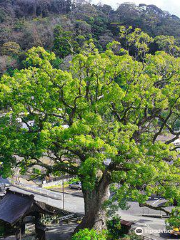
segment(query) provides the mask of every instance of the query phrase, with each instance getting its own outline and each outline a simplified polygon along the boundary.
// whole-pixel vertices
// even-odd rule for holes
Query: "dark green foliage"
[[[148,34],[152,36],[163,35],[171,35],[176,37],[180,37],[180,19],[169,13],[163,11],[154,5],[152,5],[140,4],[138,7],[134,4],[125,3],[120,5],[118,9],[113,13],[112,18],[112,22],[116,22],[126,26],[140,27],[143,31],[147,32]]]
[[[53,50],[57,55],[58,56],[63,58],[68,55],[72,53],[71,40],[71,38],[70,33],[66,32],[64,32],[61,36],[55,37]]]
[[[3,237],[5,232],[4,229],[5,231],[4,226],[2,223],[3,222],[0,222],[0,237]],[[1,224],[2,224],[2,225],[1,226]]]
[[[120,235],[125,234],[123,233],[127,233],[128,232],[124,232],[120,222],[120,218],[116,217],[112,218],[112,219],[107,221],[107,225],[109,236],[113,239],[118,239]]]
[[[63,60],[61,58],[57,57],[56,58],[56,59],[52,61],[52,66],[55,68],[59,69],[61,64],[63,63]]]
[[[118,239],[127,240],[142,240],[142,237],[135,234],[135,232],[130,230],[130,227],[124,225],[120,223],[120,217],[116,216],[111,219],[107,221],[107,226],[108,230],[107,239],[110,240]]]
[[[1,0],[0,3],[0,7],[4,8],[4,9],[9,11],[12,15],[13,16],[14,14],[17,18],[26,17],[35,17],[40,16],[45,17],[49,15],[50,13],[59,14],[67,14],[71,9],[71,0],[40,0],[36,1],[30,0],[24,0],[14,1],[10,0],[10,1],[5,0]]]
[[[0,23],[4,22],[6,18],[6,14],[1,8],[0,10]]]
[[[99,36],[104,34],[105,32],[106,30],[107,32],[107,26],[108,22],[107,19],[100,16],[99,16],[95,18],[92,24],[92,30],[93,30],[92,32],[95,38],[98,39]]]

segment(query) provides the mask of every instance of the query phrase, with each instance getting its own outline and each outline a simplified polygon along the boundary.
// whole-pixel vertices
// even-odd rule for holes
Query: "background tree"
[[[140,28],[137,28],[133,30],[131,26],[126,29],[126,27],[122,26],[120,28],[120,41],[122,41],[122,43],[129,52],[131,55],[135,56],[136,60],[138,58],[142,60],[143,59],[145,58],[146,53],[150,52],[149,51],[149,44],[153,42],[153,38],[151,38],[148,34],[143,32]]]
[[[19,60],[21,53],[21,49],[19,45],[15,42],[7,42],[5,43],[4,43],[1,49],[0,64],[0,75],[1,75],[6,72],[8,72],[10,75],[14,70],[14,69],[19,67]]]
[[[68,31],[62,31],[64,30],[60,27],[62,26],[57,26],[54,31],[54,42],[53,51],[61,58],[63,58],[71,54],[75,51],[76,48],[78,48],[78,43],[74,41],[72,32]]]
[[[110,50],[100,54],[91,41],[78,55],[73,58],[70,71],[63,71],[52,67],[51,61],[55,60],[55,54],[46,52],[42,47],[29,49],[27,57],[27,68],[17,72],[12,77],[4,75],[0,83],[0,92],[1,106],[6,108],[6,114],[2,114],[0,118],[0,160],[3,164],[6,173],[16,164],[24,170],[30,167],[39,165],[47,170],[47,174],[61,172],[67,173],[78,176],[82,183],[82,188],[85,206],[85,215],[78,228],[93,228],[101,230],[106,228],[107,206],[114,209],[113,202],[117,202],[114,206],[124,208],[126,200],[130,198],[148,206],[146,202],[152,193],[158,193],[165,197],[170,203],[175,199],[180,202],[179,182],[180,178],[180,162],[171,142],[179,136],[180,132],[174,132],[172,118],[177,115],[180,101],[179,72],[180,68],[179,59],[160,51],[154,56],[149,54],[144,64],[134,60],[127,53],[121,56],[117,56]],[[158,136],[164,133],[173,132],[173,139],[164,143],[158,140]],[[120,186],[117,190],[114,186],[116,193],[109,202],[109,185],[117,182]],[[42,159],[43,155],[50,158],[53,163],[49,165],[44,163]],[[20,122],[27,126],[23,128]],[[162,207],[157,208],[167,212]]]
[[[154,42],[155,40],[155,42],[158,46],[159,50],[165,51],[166,52],[171,55],[175,56],[179,56],[180,54],[180,49],[177,45],[177,43],[176,39],[172,36],[166,36],[163,35],[155,37]]]
[[[18,55],[20,52],[20,48],[19,44],[18,44],[15,42],[7,42],[5,43],[4,43],[1,49],[2,53],[2,55],[6,55],[13,56]]]

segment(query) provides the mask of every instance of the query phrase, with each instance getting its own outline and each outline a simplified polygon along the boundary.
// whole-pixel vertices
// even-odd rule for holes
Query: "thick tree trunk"
[[[87,228],[92,229],[92,228],[102,231],[100,230],[106,229],[106,210],[103,206],[104,202],[109,199],[109,182],[107,177],[103,175],[103,177],[97,186],[92,191],[83,189],[84,200],[85,210],[85,215],[82,221],[75,230],[75,232],[79,231],[80,229]]]

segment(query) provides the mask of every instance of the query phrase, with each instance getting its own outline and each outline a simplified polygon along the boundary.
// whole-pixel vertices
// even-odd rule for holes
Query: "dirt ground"
[[[71,237],[75,228],[78,225],[74,223],[70,223],[68,224],[64,224],[60,226],[59,225],[51,227],[51,229],[49,229],[46,233],[46,240],[71,240]]]
[[[47,228],[46,235],[46,240],[71,240],[71,237],[77,225],[77,223],[70,223],[66,224],[64,223],[61,225],[55,224],[52,226]],[[32,235],[22,236],[22,240],[35,240],[35,236]],[[11,236],[4,238],[0,238],[0,240],[15,240],[17,239],[13,236]]]

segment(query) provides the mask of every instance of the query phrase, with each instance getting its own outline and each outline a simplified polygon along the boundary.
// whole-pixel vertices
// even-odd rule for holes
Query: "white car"
[[[82,190],[80,189],[82,189],[81,182],[75,182],[71,184],[69,184],[69,188],[74,189]]]

